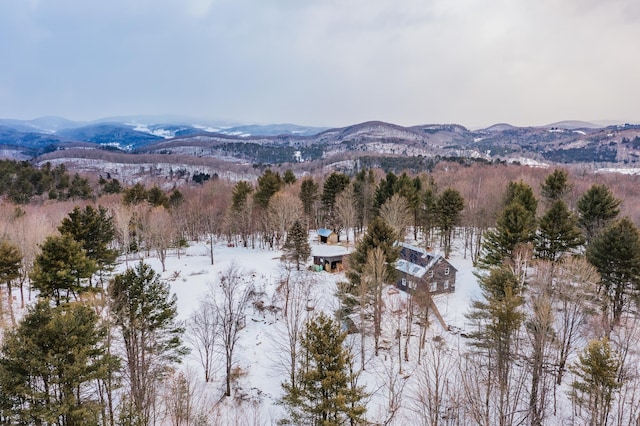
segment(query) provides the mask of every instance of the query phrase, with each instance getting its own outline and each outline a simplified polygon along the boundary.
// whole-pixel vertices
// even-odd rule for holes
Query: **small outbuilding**
[[[313,263],[316,267],[316,270],[323,270],[329,272],[340,272],[344,270],[344,263],[350,252],[346,247],[339,245],[329,246],[321,244],[319,245],[312,245],[312,251]]]
[[[344,268],[343,262],[344,260],[344,255],[331,255],[327,256],[313,256],[313,261],[314,265],[318,265],[324,270],[328,272],[341,272]]]
[[[325,228],[321,228],[317,230],[318,240],[320,243],[327,244],[335,244],[340,241],[339,236],[336,232],[330,229]]]

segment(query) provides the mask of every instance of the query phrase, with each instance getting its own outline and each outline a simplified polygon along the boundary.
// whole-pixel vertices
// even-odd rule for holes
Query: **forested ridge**
[[[127,185],[109,177],[70,175],[64,166],[33,168],[27,163],[0,163],[3,202],[0,206],[0,321],[3,333],[0,351],[0,424],[76,425],[221,424],[404,424],[407,418],[424,425],[536,425],[559,424],[626,425],[640,423],[640,364],[638,298],[640,287],[640,191],[636,176],[592,174],[580,169],[537,169],[513,165],[442,162],[423,173],[395,173],[365,168],[355,173],[296,176],[291,170],[266,169],[256,181],[198,180],[177,185],[166,179]],[[471,303],[461,344],[456,348],[438,333],[427,275],[398,307],[387,296],[396,281],[397,240],[470,259],[483,297]],[[187,321],[178,321],[177,301],[164,270],[167,257],[182,256],[188,243],[206,242],[212,266],[216,243],[246,251],[269,250],[280,258],[282,272],[271,305],[261,305],[264,284],[254,275],[243,274],[241,262],[222,271]],[[273,404],[279,409],[253,418],[221,417],[220,407],[237,407],[237,413],[255,406],[241,396],[239,383],[247,373],[238,362],[243,330],[249,326],[250,309],[277,319],[281,394]],[[336,290],[334,308],[319,305],[308,276],[309,234],[321,227],[337,232],[353,250]],[[377,365],[384,389],[373,388],[365,379]],[[188,353],[197,361],[197,373],[180,367]],[[156,257],[163,271],[155,270],[141,258]],[[346,333],[347,317],[355,328]]]
[[[11,160],[0,160],[0,196],[5,196],[14,203],[21,204],[27,203],[36,197],[53,200],[82,199],[92,198],[93,194],[87,179],[76,173],[71,176],[63,164],[53,167],[49,162],[40,168],[36,168],[26,161],[19,162]]]

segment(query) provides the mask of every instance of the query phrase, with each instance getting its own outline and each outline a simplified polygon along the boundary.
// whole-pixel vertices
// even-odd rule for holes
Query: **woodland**
[[[547,425],[551,424],[640,425],[640,229],[640,177],[572,168],[534,168],[520,165],[440,162],[428,172],[385,173],[375,169],[299,176],[289,170],[267,169],[254,181],[215,178],[192,181],[148,178],[121,182],[109,176],[70,175],[64,166],[33,168],[27,164],[7,161],[0,164],[0,326],[0,424],[70,425],[233,424],[357,425],[386,424],[449,425]],[[425,280],[395,308],[387,297],[396,280],[397,241],[406,241],[469,260],[482,295],[468,310],[462,346],[454,350],[448,340],[435,334],[434,302]],[[269,306],[263,306],[255,279],[235,266],[225,269],[187,321],[178,321],[177,300],[164,274],[167,257],[179,257],[196,241],[207,243],[213,266],[215,245],[273,252],[283,269]],[[281,389],[275,414],[224,418],[216,408],[221,405],[247,411],[236,384],[246,372],[237,363],[250,306],[280,319]],[[315,306],[308,273],[311,233],[322,226],[336,231],[353,250],[335,288],[336,307]],[[382,410],[371,410],[374,388],[365,378],[375,361],[384,366]],[[187,374],[179,366],[187,355],[198,360],[197,374]],[[198,380],[216,399],[202,399],[194,389]],[[143,258],[155,257],[160,267],[155,271]]]

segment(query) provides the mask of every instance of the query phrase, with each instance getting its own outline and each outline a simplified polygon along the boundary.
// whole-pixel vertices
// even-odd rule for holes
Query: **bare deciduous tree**
[[[204,372],[205,382],[209,382],[212,378],[215,370],[215,357],[217,341],[217,337],[219,333],[219,328],[217,312],[211,300],[207,299],[200,300],[199,308],[192,313],[187,323],[187,339],[195,350],[198,360]]]
[[[218,282],[221,292],[220,297],[216,297],[216,292],[212,290],[209,295],[214,302],[217,312],[220,336],[225,367],[225,396],[231,396],[232,371],[235,364],[236,347],[240,337],[240,332],[245,326],[246,317],[245,311],[249,303],[250,297],[253,291],[253,284],[242,277],[245,276],[239,268],[233,264],[222,273]]]
[[[530,424],[534,426],[540,426],[544,424],[553,384],[553,377],[548,366],[552,364],[552,345],[555,335],[553,327],[554,319],[551,290],[552,286],[552,276],[549,272],[553,270],[554,264],[545,262],[538,265],[537,274],[530,282],[528,296],[529,314],[525,324],[530,346],[530,354],[526,358],[530,367],[530,374],[531,378],[529,400]]]
[[[418,367],[413,375],[415,379],[412,393],[409,398],[409,410],[417,415],[418,424],[433,426],[456,424],[456,420],[460,420],[461,411],[460,396],[456,388],[458,381],[456,356],[441,338],[429,342],[426,348],[427,356],[427,361]]]
[[[620,364],[618,380],[622,384],[617,396],[613,404],[614,424],[619,425],[636,425],[640,424],[640,353],[638,352],[637,343],[640,339],[640,317],[628,315],[624,317],[619,326],[614,329],[610,336],[610,342],[614,349],[619,355]]]
[[[403,241],[406,231],[406,227],[410,225],[412,220],[412,216],[406,199],[398,194],[394,194],[391,198],[380,207],[380,215],[395,231],[398,237],[398,240]]]
[[[561,384],[566,368],[567,360],[574,350],[576,340],[580,337],[589,317],[595,315],[598,307],[597,284],[600,280],[597,271],[583,257],[570,257],[555,268],[555,287],[554,297],[557,306],[556,325],[556,338],[559,348],[556,363],[557,368],[556,379],[557,386]]]
[[[389,425],[396,424],[395,420],[405,404],[403,404],[406,386],[410,375],[399,372],[400,361],[397,354],[392,350],[383,358],[378,358],[375,372],[382,382],[380,389],[385,395],[386,404],[376,416],[378,425]]]
[[[487,367],[478,353],[467,353],[460,356],[459,373],[461,388],[461,395],[465,402],[465,417],[469,419],[471,423],[481,426],[493,426],[494,424],[491,410],[492,402],[491,395],[494,391],[495,385],[495,380],[492,380],[490,371]]]
[[[156,253],[162,265],[162,272],[166,272],[166,258],[168,249],[175,241],[176,236],[174,223],[172,218],[168,211],[163,207],[156,207],[149,210],[145,216],[143,228],[144,229],[145,239],[149,245]]]
[[[270,227],[273,231],[276,242],[276,248],[280,248],[280,243],[285,236],[287,230],[291,228],[295,220],[299,219],[302,214],[302,202],[295,196],[286,192],[280,191],[273,196],[269,202],[268,210],[267,214]]]
[[[213,401],[208,400],[203,388],[196,379],[194,372],[188,369],[181,371],[172,371],[168,374],[163,383],[162,404],[164,409],[165,421],[159,422],[163,424],[168,420],[170,425],[179,426],[185,426],[201,424],[209,424],[212,416],[210,412],[213,405]]]
[[[378,356],[379,342],[381,334],[382,316],[384,305],[382,294],[384,286],[388,278],[385,254],[381,247],[377,247],[368,251],[367,256],[367,260],[363,270],[363,280],[366,284],[367,289],[370,296],[373,313],[374,335],[374,345],[375,355]],[[363,305],[360,310],[364,309]]]
[[[125,265],[128,266],[128,256],[130,251],[131,239],[131,229],[134,216],[134,211],[132,207],[123,203],[115,204],[110,207],[113,224],[117,238],[120,244],[122,252],[125,254]]]
[[[335,214],[337,220],[345,230],[347,245],[349,244],[349,232],[354,228],[357,218],[357,209],[354,197],[355,197],[353,187],[350,185],[341,192],[340,192],[336,198],[335,209]],[[354,232],[354,244],[355,242],[355,230]]]
[[[296,375],[298,367],[300,340],[308,314],[315,309],[315,300],[313,300],[311,291],[315,278],[309,271],[294,271],[291,267],[287,267],[280,280],[277,293],[284,302],[282,312],[284,327],[281,335],[274,336],[274,343],[277,349],[276,351],[277,363],[282,365],[288,376],[292,389],[297,388],[298,382]]]
[[[205,217],[203,219],[204,223],[204,227],[208,236],[209,247],[211,262],[212,266],[214,263],[214,259],[213,250],[215,237],[220,237],[224,232],[224,228],[225,212],[229,209],[231,192],[229,188],[224,185],[215,185],[212,190],[211,194],[211,199],[207,202],[207,206],[204,213]]]
[[[18,246],[23,256],[22,262],[20,268],[20,275],[19,282],[21,302],[21,309],[25,306],[24,285],[27,281],[35,260],[40,252],[39,246],[47,237],[55,232],[55,225],[45,212],[35,211],[37,212],[29,212],[15,219],[8,231],[10,240]]]

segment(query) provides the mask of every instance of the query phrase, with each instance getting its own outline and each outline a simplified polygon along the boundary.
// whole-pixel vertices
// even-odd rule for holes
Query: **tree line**
[[[186,326],[176,322],[175,299],[157,273],[143,263],[134,263],[121,274],[111,273],[119,253],[128,265],[131,252],[153,250],[163,264],[169,249],[179,255],[185,241],[207,238],[213,249],[214,239],[235,245],[281,249],[289,271],[280,284],[289,358],[283,401],[294,424],[309,415],[314,424],[356,424],[366,417],[365,391],[358,384],[358,373],[365,369],[365,343],[360,343],[360,362],[345,345],[346,335],[339,327],[346,316],[358,318],[362,342],[372,337],[375,355],[390,350],[381,346],[390,325],[382,290],[394,281],[397,240],[412,239],[425,246],[440,246],[446,255],[457,249],[474,259],[483,296],[468,315],[470,343],[456,366],[445,366],[457,384],[424,401],[412,401],[412,408],[421,411],[427,424],[544,424],[555,414],[558,388],[568,381],[575,418],[598,424],[637,418],[637,411],[619,409],[635,398],[632,347],[640,267],[640,237],[634,220],[621,216],[624,206],[607,185],[593,184],[576,197],[568,173],[560,169],[546,175],[537,189],[520,178],[507,182],[502,191],[479,191],[479,181],[457,186],[451,176],[378,174],[365,169],[352,176],[335,171],[322,179],[266,170],[255,183],[213,181],[201,186],[166,192],[156,185],[149,189],[139,184],[101,198],[105,206],[83,205],[63,214],[55,227],[32,206],[4,207],[1,252],[2,316],[16,325],[5,332],[0,360],[0,406],[4,423],[75,424],[86,418],[93,424],[149,424],[157,414],[158,383],[166,379],[185,352],[183,335],[195,340],[206,376],[212,361],[208,347],[224,351],[225,395],[230,396],[236,374],[236,342],[255,289],[233,268],[225,272]],[[308,230],[324,226],[344,235],[354,249],[340,293],[341,307],[336,318],[308,314],[308,299],[297,271],[309,258]],[[434,361],[446,356],[446,345],[426,344],[432,297],[416,291],[394,320],[396,351],[393,377],[397,377],[412,356],[412,324],[419,324],[417,363],[425,363],[423,374],[433,374]],[[18,285],[24,302],[23,284],[38,291],[39,300],[18,323],[12,314],[12,286]],[[389,414],[399,403],[400,388],[389,389]],[[184,377],[173,376],[176,389],[188,387]],[[58,345],[71,334],[78,348]],[[333,354],[329,366],[318,354]],[[33,358],[24,356],[24,347],[32,348]],[[331,380],[318,374],[332,370]],[[443,421],[443,406],[452,420]]]

